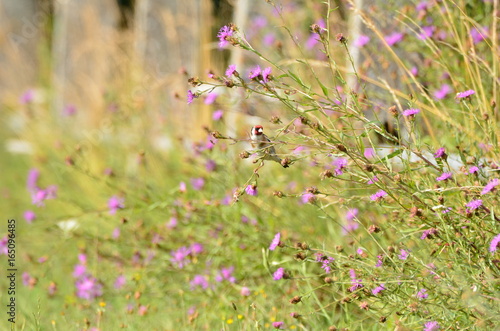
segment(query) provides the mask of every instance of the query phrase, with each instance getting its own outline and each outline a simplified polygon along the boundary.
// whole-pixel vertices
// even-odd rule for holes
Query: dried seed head
[[[290,298],[290,303],[292,304],[296,304],[300,302],[301,302],[301,298],[303,297],[300,296],[294,296],[291,300]]]
[[[321,179],[327,178],[331,178],[333,177],[333,173],[329,170],[328,169],[324,171],[320,174]]]
[[[333,278],[331,277],[325,277],[324,280],[325,283],[330,284],[334,282]]]
[[[466,161],[467,164],[475,164],[477,160],[475,156],[467,156]]]
[[[289,167],[289,166],[291,163],[291,159],[287,157],[285,157],[285,158],[281,160],[280,164],[285,168]]]
[[[307,125],[309,124],[309,119],[305,118],[307,117],[301,116],[299,118],[302,124]]]
[[[336,40],[343,44],[346,44],[347,43],[347,39],[344,37],[342,33],[338,33],[336,36]]]
[[[273,194],[273,196],[275,196],[279,198],[282,198],[283,197],[283,193],[280,191],[274,191]]]
[[[335,248],[337,252],[343,252],[344,249],[343,246],[339,245],[338,244]]]
[[[379,318],[379,322],[384,323],[386,322],[387,318],[388,317],[382,316]]]
[[[368,229],[369,233],[377,233],[381,231],[380,227],[376,225],[372,225],[374,224],[370,225]]]
[[[373,165],[369,164],[365,164],[364,167],[365,170],[369,172],[373,172],[374,168]]]
[[[418,217],[422,216],[422,211],[415,206],[413,206],[412,208],[411,206],[410,212],[412,217]]]
[[[322,28],[317,24],[312,24],[310,27],[311,31],[314,33],[320,34],[322,30]]]
[[[399,114],[396,106],[391,106],[388,110],[390,114],[394,117],[397,117]]]
[[[245,151],[239,154],[239,156],[240,158],[245,159],[249,157],[250,156],[249,152]]]
[[[274,115],[274,116],[271,117],[270,122],[275,124],[279,124],[282,123],[279,117]]]
[[[337,144],[336,147],[339,151],[346,152],[347,152],[347,148],[342,144]]]
[[[194,87],[198,86],[202,84],[199,78],[197,77],[192,77],[188,79],[188,83],[192,85]]]
[[[318,189],[315,187],[308,187],[310,188],[306,188],[306,192],[308,193],[317,194],[319,193]]]
[[[294,255],[295,259],[300,260],[305,260],[306,256],[307,255],[303,252],[299,252]]]

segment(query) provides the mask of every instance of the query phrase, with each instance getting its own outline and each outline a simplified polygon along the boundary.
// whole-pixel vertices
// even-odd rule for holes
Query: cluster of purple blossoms
[[[233,36],[234,32],[230,25],[226,25],[221,28],[218,33],[217,36],[219,39],[219,48],[223,48],[229,44],[229,43],[228,39]]]
[[[424,288],[423,288],[419,290],[416,295],[420,300],[427,299],[429,295],[428,294],[426,289]]]
[[[440,89],[435,91],[434,94],[435,99],[440,100],[444,99],[450,92],[451,94],[452,88],[447,84],[443,84],[440,88]]]
[[[302,194],[301,198],[301,202],[304,204],[311,203],[311,204],[317,201],[315,200],[317,199],[314,193],[310,192],[305,192],[307,193]]]
[[[447,155],[444,147],[439,148],[434,154],[434,157],[437,159],[446,159],[447,157]]]
[[[435,179],[437,180],[435,181],[444,181],[448,180],[452,178],[452,173],[450,172],[445,172],[443,173]]]
[[[377,201],[377,202],[382,200],[386,195],[387,197],[387,192],[386,192],[383,190],[379,190],[374,194],[370,196],[370,199],[373,201]]]
[[[32,203],[39,207],[45,206],[44,201],[50,199],[55,199],[57,194],[57,186],[53,185],[49,186],[44,189],[40,188],[37,183],[40,174],[37,169],[34,168],[29,170],[27,181],[27,187],[28,191],[30,191],[32,199]]]
[[[189,247],[183,246],[176,250],[171,252],[172,258],[171,257],[171,262],[179,268],[181,269],[186,265],[190,263],[190,261],[189,257],[198,255],[202,253],[203,251],[203,245],[198,243],[195,243]]]
[[[386,284],[380,284],[380,285],[372,290],[372,294],[375,296],[379,294],[384,290],[386,290],[385,285]]]
[[[204,290],[208,288],[209,286],[209,284],[206,276],[202,275],[195,275],[193,279],[190,283],[191,290],[193,290],[197,287],[199,287],[203,289]]]
[[[261,82],[262,83],[267,83],[271,80],[271,76],[272,68],[270,67],[264,68],[266,69],[261,69],[261,67],[257,65],[254,69],[251,70],[248,77],[252,80],[256,80]]]
[[[230,266],[232,267],[224,268],[224,267],[220,269],[220,270],[216,276],[215,279],[217,282],[221,282],[225,280],[231,282],[229,283],[234,283],[236,282],[236,278],[232,275],[234,271],[234,266]]]
[[[342,232],[344,235],[358,229],[359,225],[359,223],[355,221],[355,217],[356,219],[359,212],[357,208],[351,208],[353,209],[348,209],[348,210],[345,217],[346,222],[342,228]]]
[[[402,41],[404,37],[404,35],[403,33],[395,32],[391,34],[384,37],[385,40],[389,46],[392,46]]]
[[[334,170],[336,175],[339,176],[343,174],[343,169],[345,169],[346,168],[348,163],[347,159],[340,157],[336,159],[331,163],[335,166],[335,168]]]
[[[398,258],[401,260],[406,260],[409,256],[409,251],[405,250],[406,249],[401,249],[400,251],[400,255],[398,255]]]
[[[76,295],[81,298],[88,300],[92,300],[97,297],[101,296],[103,293],[102,289],[103,287],[101,283],[94,277],[87,272],[86,267],[86,254],[79,254],[78,258],[80,263],[76,265],[73,273],[73,277],[76,278],[75,285],[76,291]]]
[[[466,91],[457,93],[456,98],[457,99],[463,99],[468,98],[476,93],[474,90],[468,90]]]
[[[272,325],[275,329],[284,329],[284,322],[280,321],[276,321],[278,322],[273,322]]]
[[[484,186],[483,190],[481,191],[481,195],[484,195],[492,191],[496,188],[496,186],[500,185],[500,180],[497,178],[495,178],[488,182],[488,184]]]
[[[187,104],[191,104],[194,100],[194,99],[199,97],[198,95],[194,93],[190,90],[188,90],[187,95]]]
[[[404,110],[402,114],[406,117],[410,117],[410,116],[412,117],[420,112],[420,109],[415,108],[411,108],[411,109]]]
[[[430,228],[432,229],[428,229],[423,232],[420,238],[421,239],[423,240],[427,238],[431,239],[433,236],[433,235],[437,234],[438,230],[435,228]]]
[[[375,267],[379,268],[382,267],[383,263],[383,261],[384,255],[382,254],[380,255],[378,255],[377,258],[377,262],[375,266]]]
[[[109,214],[116,214],[116,212],[120,209],[126,208],[125,207],[124,202],[124,198],[116,196],[112,196],[108,201]]]
[[[483,205],[483,203],[481,199],[475,199],[477,200],[473,200],[466,204],[467,210],[468,213],[472,212],[472,211],[477,209]]]
[[[257,196],[258,192],[257,187],[256,185],[248,185],[245,189],[245,193],[248,195],[253,196]]]
[[[437,321],[431,321],[424,323],[424,327],[423,331],[439,331],[441,327],[440,326]]]
[[[273,251],[274,250],[279,246],[280,242],[281,234],[278,232],[273,239],[269,247],[269,250]]]
[[[281,267],[279,268],[274,272],[273,277],[274,280],[279,280],[283,278],[285,274],[285,269]]]
[[[493,238],[490,244],[489,251],[492,253],[496,252],[500,244],[500,234],[499,234]]]
[[[321,253],[317,253],[316,256],[316,261],[322,264],[321,268],[327,273],[331,272],[332,269],[330,264],[336,260],[332,257],[330,257]]]
[[[479,170],[480,169],[476,166],[473,166],[469,168],[468,173],[469,174],[478,174]]]
[[[229,65],[225,72],[226,77],[229,77],[235,74],[236,74],[237,70],[236,72],[236,65],[232,64],[230,65]]]
[[[357,277],[354,269],[350,269],[349,273],[350,273],[351,282],[352,286],[349,289],[350,293],[351,292],[357,291],[356,290],[364,287],[364,285],[362,283],[362,279],[358,279]]]

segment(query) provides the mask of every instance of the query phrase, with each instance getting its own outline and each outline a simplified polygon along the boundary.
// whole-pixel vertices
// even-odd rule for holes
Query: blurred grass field
[[[473,11],[474,2],[406,3],[398,10],[385,3],[360,13],[371,28],[371,44],[361,47],[358,72],[349,69],[351,58],[346,10],[313,2],[284,1],[281,7],[264,4],[262,13],[253,11],[236,41],[243,45],[239,51],[217,49],[217,27],[208,14],[211,8],[204,2],[187,25],[174,15],[164,7],[142,17],[135,30],[117,32],[96,15],[96,7],[88,6],[78,15],[80,39],[71,40],[71,28],[66,41],[56,14],[54,26],[39,25],[39,39],[29,39],[35,55],[31,57],[9,46],[4,48],[2,82],[12,85],[1,92],[0,153],[4,174],[0,179],[2,217],[16,219],[17,321],[13,326],[2,316],[1,329],[24,330],[265,330],[283,327],[292,330],[383,330],[492,329],[498,328],[499,267],[496,253],[487,250],[498,230],[498,191],[479,193],[498,176],[498,61],[497,2],[486,2]],[[293,160],[287,170],[277,163],[241,157],[242,153],[254,154],[249,143],[249,128],[257,123],[263,125],[267,134],[276,138],[278,155]],[[170,49],[160,61],[139,33],[153,22],[164,27],[166,38],[183,49]],[[271,83],[246,78],[254,65],[273,66]],[[392,32],[391,24],[405,31],[405,40],[390,46],[382,33]],[[236,63],[242,79],[231,78],[235,88],[228,88],[225,66]],[[414,117],[391,116],[390,105],[400,110],[417,107],[422,111]],[[432,155],[442,146],[450,155],[450,163]],[[189,106],[185,100],[188,88],[201,95]],[[486,209],[471,209],[465,204],[480,198]],[[432,36],[421,38],[421,27],[433,24]],[[7,302],[6,281],[0,281],[1,303]],[[472,98],[457,99],[455,93],[474,89]],[[454,179],[441,182],[435,178],[449,171]],[[272,251],[269,246],[279,232],[280,246]],[[471,37],[473,28],[481,28],[485,36]],[[248,185],[256,185],[258,194],[244,193]],[[218,92],[215,103],[201,92]],[[190,76],[204,84],[189,87]],[[371,291],[385,283],[382,296]],[[275,276],[280,267],[285,269],[284,279]],[[438,233],[422,239],[423,232],[431,230]],[[449,166],[453,158],[460,160],[460,167]],[[384,188],[387,197],[372,198]],[[393,134],[385,125],[397,127],[399,134]],[[442,327],[425,326],[437,320]],[[348,37],[345,45],[337,30]],[[452,19],[462,15],[466,24]],[[423,156],[417,163],[410,154]],[[0,240],[8,228],[0,228]],[[384,12],[395,20],[385,21]],[[479,174],[468,172],[475,165]],[[1,255],[2,268],[8,263]]]

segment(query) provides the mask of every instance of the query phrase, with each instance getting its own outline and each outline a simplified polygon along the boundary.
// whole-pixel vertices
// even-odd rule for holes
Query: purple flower
[[[376,154],[373,148],[365,148],[364,152],[364,156],[368,159],[374,158]]]
[[[425,230],[422,234],[420,238],[421,239],[423,240],[429,237],[430,238],[438,232],[438,230],[434,228],[430,228],[432,229]]]
[[[229,281],[231,283],[235,283],[236,280],[234,276],[232,276],[232,274],[234,270],[234,266],[232,266],[228,268],[222,268],[219,272],[215,279],[217,282],[221,282],[225,280]]]
[[[416,295],[418,298],[422,300],[422,299],[426,299],[428,298],[428,294],[426,289],[424,288],[420,290]]]
[[[490,192],[495,189],[495,187],[499,185],[500,184],[500,180],[497,178],[493,178],[488,184],[484,186],[483,190],[481,191],[481,195],[484,195]]]
[[[434,154],[434,156],[437,160],[439,158],[446,159],[447,155],[444,147],[439,148]]]
[[[357,277],[354,269],[350,269],[349,274],[350,272],[351,282],[352,286],[349,289],[350,292],[353,292],[360,288],[364,287],[365,286],[361,283],[362,281],[361,279],[357,279]]]
[[[203,178],[199,177],[200,178],[195,178],[191,179],[191,184],[194,190],[200,190],[204,187],[205,181]]]
[[[76,264],[73,273],[73,277],[78,278],[79,278],[85,274],[86,272],[86,268],[85,264]]]
[[[110,209],[109,213],[113,215],[114,214],[120,209],[126,208],[125,207],[124,202],[124,198],[116,196],[112,196],[108,201],[108,208]]]
[[[333,165],[336,167],[335,169],[335,173],[338,177],[339,176],[343,174],[343,169],[347,167],[347,163],[348,163],[347,159],[340,157],[333,161]]]
[[[233,76],[231,75],[235,74],[236,70],[236,65],[232,64],[230,65],[229,65],[225,72],[225,75],[228,77]]]
[[[125,285],[126,281],[126,277],[123,275],[121,275],[117,277],[114,283],[114,287],[115,289],[119,289],[123,287]]]
[[[197,255],[202,253],[204,249],[203,245],[200,243],[193,243],[190,247],[190,253],[194,254],[192,255]]]
[[[406,117],[413,116],[419,113],[420,111],[420,110],[416,108],[412,108],[410,109],[404,110],[402,114]]]
[[[377,262],[375,266],[376,267],[378,268],[382,266],[383,265],[383,261],[384,255],[378,255],[377,258]]]
[[[432,37],[433,34],[436,28],[433,26],[424,26],[426,27],[422,27],[422,32],[418,34],[418,38],[422,40],[424,40],[428,38]]]
[[[271,74],[272,68],[270,67],[268,67],[264,69],[261,74],[264,82],[267,83],[271,78]]]
[[[378,177],[376,176],[373,177],[367,181],[367,184],[374,184],[374,183],[379,181]]]
[[[263,37],[263,41],[262,41],[264,45],[268,46],[268,47],[274,44],[276,38],[274,34],[275,33],[268,33]]]
[[[493,238],[490,244],[489,251],[492,253],[496,252],[497,248],[499,247],[500,241],[500,234],[499,234]]]
[[[210,159],[208,159],[205,164],[205,168],[208,172],[212,172],[216,170],[217,166],[216,162],[214,160]]]
[[[195,98],[197,98],[199,97],[190,90],[188,90],[187,95],[187,104],[191,104]]]
[[[278,246],[280,242],[280,238],[281,236],[279,232],[278,232],[273,239],[268,249],[272,251],[275,250],[277,246]]]
[[[37,184],[37,183],[40,173],[37,168],[33,168],[29,170],[27,180],[27,189],[32,192],[36,191],[38,187]]]
[[[208,105],[214,103],[218,95],[217,93],[213,92],[210,93],[209,92],[205,98],[204,103]]]
[[[479,168],[477,166],[473,166],[469,168],[468,173],[471,174],[477,174],[479,172]]]
[[[180,182],[179,185],[179,191],[183,193],[185,193],[187,190],[186,183],[184,182]]]
[[[76,108],[75,106],[70,104],[71,105],[66,105],[63,110],[63,114],[66,116],[71,116],[75,114],[76,112]]]
[[[172,256],[170,261],[179,268],[182,269],[185,265],[189,264],[190,260],[188,258],[191,253],[191,250],[184,246],[179,248],[179,249],[175,251],[171,251]]]
[[[75,294],[79,297],[88,300],[92,300],[97,297],[101,296],[103,294],[102,289],[102,284],[94,277],[87,274],[76,280],[75,285],[77,293]]]
[[[364,46],[370,41],[370,37],[369,37],[365,35],[360,35],[353,43],[354,46],[360,48]]]
[[[278,280],[282,279],[284,275],[284,270],[285,272],[284,268],[280,267],[282,268],[279,268],[274,272],[273,277],[274,280]]]
[[[258,193],[257,186],[255,185],[248,185],[245,189],[246,194],[252,196],[256,196]]]
[[[489,31],[488,27],[482,27],[479,29],[475,27],[473,27],[470,32],[472,40],[473,40],[474,44],[476,44],[484,40],[485,40],[488,35]]]
[[[240,294],[243,296],[250,296],[251,292],[249,288],[247,287],[242,287],[240,291]]]
[[[31,224],[36,218],[36,214],[32,211],[30,210],[28,210],[24,212],[24,215],[23,215],[27,223]]]
[[[284,322],[280,321],[278,322],[273,322],[272,325],[275,329],[284,329]]]
[[[400,255],[398,255],[398,258],[402,260],[406,260],[409,256],[409,251],[402,249],[400,251]]]
[[[221,120],[224,114],[223,110],[217,110],[215,111],[214,111],[212,115],[212,119],[215,121],[217,121]]]
[[[385,284],[380,284],[380,285],[372,290],[372,294],[375,296],[379,294],[381,292],[386,289],[385,286]]]
[[[440,89],[435,91],[434,94],[435,99],[440,100],[444,99],[452,90],[451,87],[447,84],[443,84]]]
[[[228,39],[229,38],[233,36],[233,31],[230,26],[223,26],[219,31],[217,35],[217,36],[219,39],[219,48],[223,48],[229,44]]]
[[[9,237],[5,236],[0,240],[0,254],[8,255],[8,238]]]
[[[404,35],[403,33],[395,32],[391,34],[384,37],[385,40],[389,46],[392,46],[402,41],[404,37]]]
[[[51,185],[53,186],[50,186],[45,189],[41,189],[37,188],[32,194],[32,203],[35,205],[40,206],[38,207],[44,206],[44,201],[50,199],[54,199],[56,196],[57,190],[57,186]]]
[[[32,102],[35,98],[35,90],[33,89],[28,89],[21,95],[20,100],[19,100],[21,104],[27,104]]]
[[[327,273],[331,272],[332,269],[330,265],[335,259],[333,257],[323,256],[321,262],[322,264],[321,268]]]
[[[316,198],[314,194],[309,192],[302,194],[301,199],[302,203],[306,204],[307,203],[314,203],[316,200]]]
[[[193,290],[197,287],[201,287],[203,289],[207,289],[209,286],[209,284],[206,278],[206,276],[202,275],[195,275],[192,281],[190,282],[191,290]]]
[[[370,199],[373,201],[380,201],[384,198],[383,197],[387,196],[387,193],[383,190],[379,190],[374,194],[370,196]]]
[[[462,99],[467,98],[476,93],[475,91],[471,89],[472,90],[465,90],[467,91],[457,93],[456,98],[458,99]]]
[[[258,79],[258,77],[262,74],[260,66],[257,65],[255,68],[250,71],[249,75],[249,79]]]
[[[346,220],[345,224],[342,228],[342,232],[344,235],[353,231],[357,229],[359,226],[358,222],[354,221],[358,214],[358,209],[356,208],[352,208],[354,209],[348,209],[348,210],[345,216],[345,220]]]
[[[440,325],[435,321],[429,321],[424,324],[424,328],[423,331],[439,331],[440,329]]]
[[[476,199],[478,200],[473,200],[466,204],[466,207],[468,207],[467,212],[470,212],[477,209],[483,205],[481,204],[483,204],[481,199]]]
[[[112,234],[112,238],[116,240],[117,239],[120,237],[120,229],[121,228],[117,227],[113,230]]]
[[[442,173],[438,178],[437,176],[436,181],[445,181],[451,178],[452,177],[452,173],[450,172],[444,172],[446,173]]]

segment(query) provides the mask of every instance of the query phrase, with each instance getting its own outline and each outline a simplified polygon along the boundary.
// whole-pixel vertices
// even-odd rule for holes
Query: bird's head
[[[252,136],[259,136],[263,134],[263,127],[261,125],[257,125],[252,127],[251,132]]]

